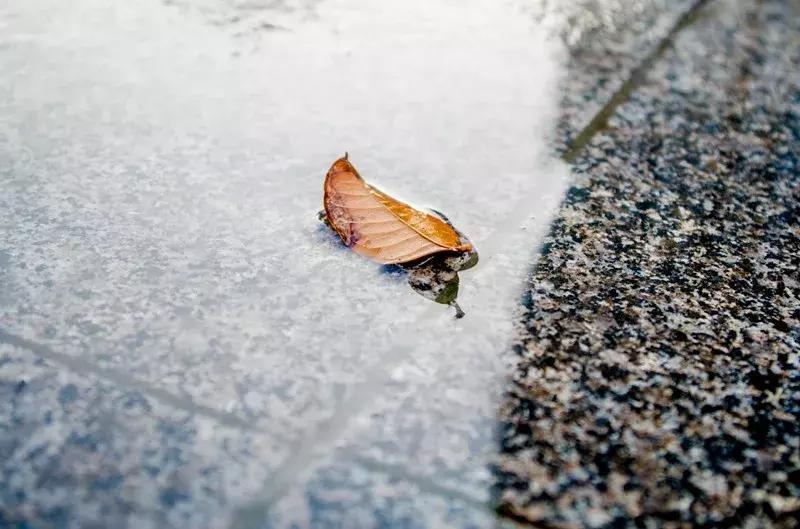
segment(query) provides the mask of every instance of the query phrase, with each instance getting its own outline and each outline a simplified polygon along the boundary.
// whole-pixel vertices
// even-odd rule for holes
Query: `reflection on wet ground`
[[[0,281],[0,376],[3,466],[0,493],[5,517],[64,527],[111,523],[139,527],[332,525],[342,512],[365,520],[410,520],[421,525],[493,518],[485,503],[491,481],[485,462],[494,449],[492,435],[497,393],[521,282],[536,245],[566,185],[566,168],[551,156],[548,140],[557,116],[560,47],[515,5],[478,0],[375,3],[347,0],[302,4],[194,3],[115,5],[89,0],[69,4],[38,0],[2,8],[0,95],[0,224],[6,227]],[[414,203],[443,210],[481,249],[481,266],[460,273],[459,303],[468,315],[457,321],[447,307],[421,298],[398,276],[384,273],[318,231],[323,179],[330,160],[348,150],[381,189]],[[288,29],[236,36],[263,23]],[[422,484],[438,495],[431,500],[409,493]]]

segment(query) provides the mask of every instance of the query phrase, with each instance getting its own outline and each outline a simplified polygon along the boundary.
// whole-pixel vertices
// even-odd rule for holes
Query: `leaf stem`
[[[449,303],[449,305],[455,308],[456,312],[455,316],[458,320],[459,319],[465,316],[465,313],[461,308],[457,302],[457,301],[454,300]]]

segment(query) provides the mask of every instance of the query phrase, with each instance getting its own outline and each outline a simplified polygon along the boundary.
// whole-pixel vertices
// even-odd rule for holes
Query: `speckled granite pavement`
[[[528,311],[518,349],[519,363],[501,413],[501,455],[496,472],[499,510],[509,517],[540,527],[797,527],[800,507],[800,279],[800,3],[771,1],[713,1],[656,64],[643,85],[615,113],[608,128],[596,136],[576,164],[578,177],[553,227],[527,292]]]

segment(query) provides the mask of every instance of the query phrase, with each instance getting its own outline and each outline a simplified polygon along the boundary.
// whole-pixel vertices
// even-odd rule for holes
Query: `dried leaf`
[[[346,245],[361,255],[383,264],[398,264],[407,263],[442,252],[473,252],[473,246],[451,226],[439,217],[413,208],[366,183],[361,177],[345,155],[333,164],[327,174],[324,185],[324,202],[326,221],[338,234]]]

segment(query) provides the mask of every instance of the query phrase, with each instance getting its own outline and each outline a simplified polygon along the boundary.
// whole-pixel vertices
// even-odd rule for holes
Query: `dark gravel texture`
[[[496,470],[500,512],[541,527],[797,527],[800,511],[800,123],[800,6],[798,2],[713,1],[655,66],[644,83],[619,110],[576,163],[578,177],[558,215],[530,284],[518,365],[501,412],[501,456]]]

